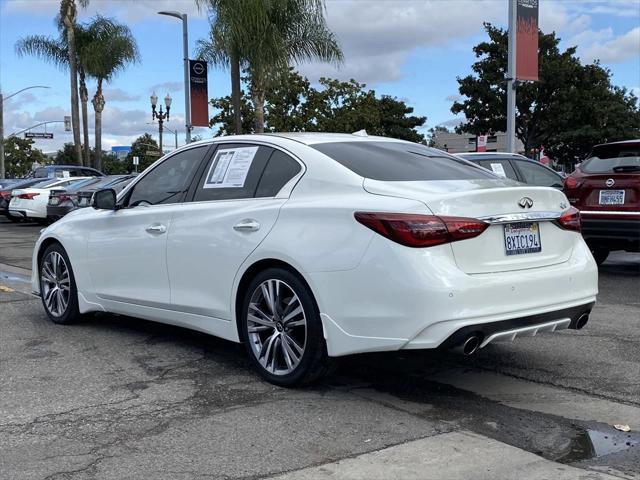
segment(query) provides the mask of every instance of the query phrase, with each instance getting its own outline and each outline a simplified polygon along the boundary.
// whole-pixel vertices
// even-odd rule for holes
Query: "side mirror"
[[[116,193],[114,189],[102,189],[96,191],[93,195],[91,205],[94,209],[116,210]]]

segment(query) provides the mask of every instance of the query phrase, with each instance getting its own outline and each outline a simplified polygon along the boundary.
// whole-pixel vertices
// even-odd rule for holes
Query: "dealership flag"
[[[191,126],[209,126],[208,105],[207,65],[207,62],[199,60],[189,60],[190,82],[191,116]]]
[[[516,57],[516,78],[520,80],[538,81],[538,28],[539,0],[517,0]]]

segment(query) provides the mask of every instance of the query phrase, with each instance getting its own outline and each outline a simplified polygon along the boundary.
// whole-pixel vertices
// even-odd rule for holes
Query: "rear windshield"
[[[617,172],[621,173],[628,172],[640,172],[640,143],[630,143],[628,144],[615,144],[603,145],[595,147],[591,154],[591,157],[581,164],[581,170],[587,173],[604,173]]]
[[[317,144],[311,146],[361,176],[369,179],[385,181],[411,181],[450,180],[496,178],[496,176],[484,169],[463,159],[449,156],[436,150],[417,144],[398,142],[342,142]]]

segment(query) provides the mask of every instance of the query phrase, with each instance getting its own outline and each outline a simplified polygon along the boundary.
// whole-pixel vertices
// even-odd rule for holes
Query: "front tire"
[[[56,243],[47,247],[41,258],[39,266],[40,286],[41,297],[44,308],[50,320],[57,324],[68,324],[76,322],[80,319],[77,290],[73,273],[69,259],[63,247]]]
[[[323,331],[318,308],[309,288],[300,277],[287,270],[279,268],[270,268],[257,274],[248,287],[242,304],[240,325],[242,338],[251,361],[262,377],[271,383],[287,387],[311,383],[328,372],[329,365]]]

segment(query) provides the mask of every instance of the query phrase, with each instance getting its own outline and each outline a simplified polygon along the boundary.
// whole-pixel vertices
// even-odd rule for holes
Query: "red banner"
[[[517,10],[516,15],[517,19],[516,36],[516,78],[520,80],[538,81],[538,21],[539,9],[538,0],[517,0]]]
[[[208,104],[209,106],[207,75],[207,62],[199,60],[189,60],[190,82],[191,126],[209,126]]]
[[[476,152],[486,152],[487,148],[487,135],[480,135],[476,137]]]

